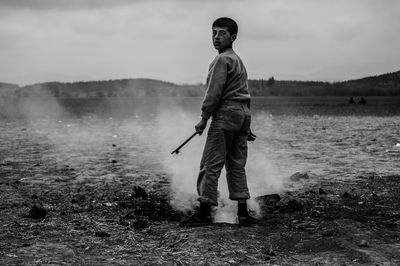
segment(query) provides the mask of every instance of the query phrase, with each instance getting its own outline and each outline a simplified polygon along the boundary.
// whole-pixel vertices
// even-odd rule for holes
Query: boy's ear
[[[236,40],[237,34],[233,34],[232,36],[231,34],[231,38],[232,42]]]

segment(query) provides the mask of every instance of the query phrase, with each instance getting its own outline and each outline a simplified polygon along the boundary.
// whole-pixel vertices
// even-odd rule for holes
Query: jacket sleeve
[[[201,110],[202,110],[201,116],[207,121],[211,115],[215,112],[219,105],[223,94],[224,87],[226,83],[228,68],[227,60],[223,57],[219,56],[214,64],[209,71],[209,76],[207,84],[207,87]]]

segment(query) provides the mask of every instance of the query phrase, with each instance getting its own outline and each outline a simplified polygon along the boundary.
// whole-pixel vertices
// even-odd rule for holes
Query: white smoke
[[[164,154],[163,162],[166,170],[171,176],[171,188],[173,196],[172,206],[178,210],[186,212],[191,211],[197,202],[196,182],[199,169],[200,161],[206,138],[208,127],[200,137],[196,136],[182,148],[180,153],[172,155],[170,153],[195,132],[194,126],[201,118],[197,115],[188,113],[179,108],[175,109],[162,112],[158,119],[159,139],[164,148],[170,152]],[[254,142],[249,142],[249,154],[246,168],[250,193],[252,197],[247,203],[249,208],[255,216],[260,216],[260,207],[254,197],[272,193],[283,191],[283,180],[282,176],[274,167],[270,162],[266,153],[261,149],[257,147],[257,140]],[[237,202],[229,199],[229,194],[225,174],[225,170],[223,170],[219,180],[219,205],[214,215],[214,222],[237,223]]]

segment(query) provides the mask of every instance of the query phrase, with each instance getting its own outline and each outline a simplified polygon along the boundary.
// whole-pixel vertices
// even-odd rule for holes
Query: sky
[[[218,17],[227,16],[236,20],[239,26],[238,36],[233,48],[245,63],[249,77],[256,79],[273,77],[279,80],[311,80],[338,81],[358,78],[400,70],[400,18],[400,1],[394,0],[190,0],[0,0],[0,81],[22,85],[48,81],[60,81],[64,82],[129,78],[151,78],[180,83],[204,83],[209,64],[217,54],[211,43],[211,24]]]

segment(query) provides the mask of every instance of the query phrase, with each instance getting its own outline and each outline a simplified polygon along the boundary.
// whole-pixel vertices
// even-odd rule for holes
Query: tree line
[[[49,95],[59,98],[95,98],[118,97],[194,97],[203,96],[205,91],[205,84],[196,84],[192,85],[186,84],[180,85],[169,82],[151,79],[120,79],[118,80],[95,81],[79,82],[49,82],[23,86],[5,83],[0,83],[0,101],[10,97],[14,98],[27,97],[41,97],[45,95]],[[268,79],[250,79],[248,83],[251,95],[256,97],[269,96],[400,96],[400,71],[380,75],[367,77],[359,79],[331,83],[319,81],[304,81],[276,80],[272,77]]]

